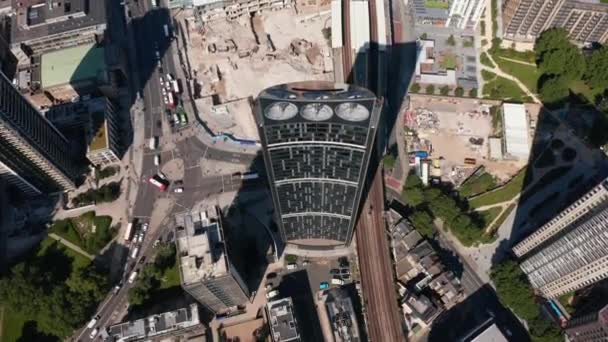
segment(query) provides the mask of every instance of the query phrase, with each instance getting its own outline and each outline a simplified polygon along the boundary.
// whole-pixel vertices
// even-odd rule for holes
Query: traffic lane
[[[228,151],[217,148],[212,145],[208,145],[203,142],[197,138],[187,139],[187,143],[191,145],[192,150],[206,151],[205,156],[206,159],[236,163],[243,164],[251,164],[257,157],[257,155],[246,153]]]
[[[449,240],[445,239],[440,231],[438,240],[441,246],[450,250],[457,256],[463,267],[463,272],[461,278],[461,282],[465,290],[465,294],[469,295],[475,292],[485,284],[477,274],[474,269],[468,262],[466,258],[458,252],[458,251]]]

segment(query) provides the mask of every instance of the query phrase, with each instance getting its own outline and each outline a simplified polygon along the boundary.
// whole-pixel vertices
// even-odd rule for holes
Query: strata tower
[[[262,91],[257,100],[255,114],[262,144],[265,164],[275,210],[275,217],[283,240],[302,248],[333,248],[350,244],[364,189],[364,184],[367,173],[381,110],[381,102],[371,91],[358,86],[319,81],[311,81],[277,85]]]

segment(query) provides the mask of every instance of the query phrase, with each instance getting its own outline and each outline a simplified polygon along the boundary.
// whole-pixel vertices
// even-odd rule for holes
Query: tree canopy
[[[586,71],[584,76],[587,84],[593,88],[598,88],[603,89],[608,87],[608,47],[604,46],[599,49],[594,51],[593,51],[587,61],[586,67]]]
[[[569,95],[568,82],[561,77],[558,76],[554,77],[550,77],[543,81],[540,88],[540,93],[543,100],[547,104],[556,104],[566,99]]]

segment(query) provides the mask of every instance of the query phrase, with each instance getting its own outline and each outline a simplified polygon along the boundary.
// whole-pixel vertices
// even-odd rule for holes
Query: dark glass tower
[[[280,233],[284,241],[306,247],[349,245],[353,232],[381,109],[381,103],[371,91],[357,86],[327,82],[301,82],[275,86],[262,91],[256,102],[256,118],[262,144],[265,163]]]
[[[62,190],[69,190],[75,188],[74,179],[78,176],[79,168],[73,157],[68,140],[42,115],[24,98],[5,76],[1,74],[0,79],[0,175],[7,183],[15,186],[26,195],[34,195]]]

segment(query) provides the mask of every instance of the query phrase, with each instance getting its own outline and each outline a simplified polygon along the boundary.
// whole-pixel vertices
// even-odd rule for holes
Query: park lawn
[[[483,95],[488,98],[500,100],[510,100],[515,101],[522,102],[526,96],[516,83],[510,80],[500,76],[495,76],[497,77],[490,81],[485,83],[483,87]]]
[[[95,255],[112,239],[116,232],[111,229],[112,218],[109,216],[95,216],[95,211],[88,212],[76,217],[67,218],[63,220],[55,221],[49,230],[50,233],[53,233],[73,243],[89,253]],[[95,226],[95,233],[93,233],[93,226]]]
[[[32,317],[27,317],[22,313],[18,311],[13,311],[9,306],[4,306],[4,311],[2,325],[2,332],[1,341],[6,342],[15,342],[21,337],[24,324],[28,321],[32,320]]]
[[[522,170],[506,184],[500,188],[496,190],[487,192],[469,200],[469,206],[473,208],[477,208],[483,206],[495,204],[507,201],[512,199],[516,196],[522,191],[526,174],[525,169]]]
[[[452,54],[451,54],[448,53],[443,56],[443,59],[441,63],[441,67],[444,69],[455,69],[456,67],[456,57]]]
[[[595,90],[591,88],[582,80],[571,81],[569,87],[572,93],[582,96],[586,100],[591,104],[595,104],[595,97],[601,93],[601,89]]]
[[[494,207],[496,208],[491,208],[487,210],[477,212],[482,218],[486,227],[491,223],[492,223],[497,216],[501,213],[502,209],[502,207]]]
[[[495,61],[503,72],[507,73],[518,79],[533,93],[538,93],[538,81],[541,75],[541,74],[535,66],[515,62],[503,59],[499,57]]]
[[[429,0],[425,1],[425,6],[428,8],[433,8],[448,9],[449,7],[449,3],[441,1],[438,1]]]
[[[480,56],[480,62],[484,65],[490,67],[488,68],[493,68],[495,67],[494,63],[490,60],[486,52],[483,52]]]
[[[496,183],[493,176],[488,173],[482,173],[481,175],[468,179],[465,183],[461,185],[459,189],[459,193],[461,197],[468,197],[482,193],[496,186]]]
[[[496,230],[501,226],[508,216],[511,213],[515,206],[515,204],[511,204],[505,209],[499,217],[490,228],[490,232],[494,234],[495,234]]]

